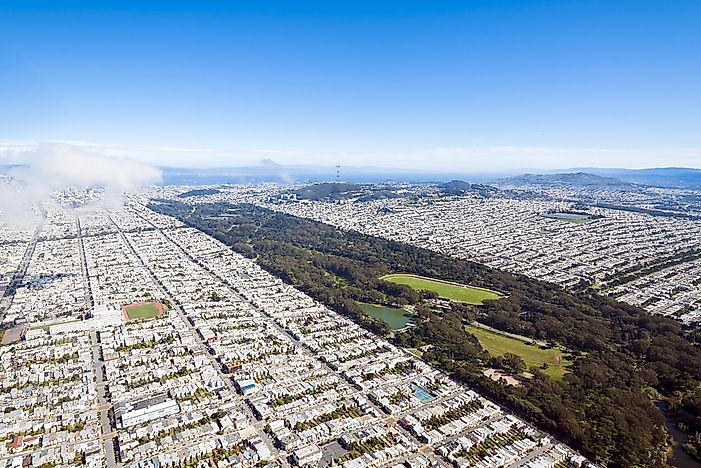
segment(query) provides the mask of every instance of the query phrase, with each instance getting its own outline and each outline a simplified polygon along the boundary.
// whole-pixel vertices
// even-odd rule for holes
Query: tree
[[[515,374],[520,374],[526,370],[526,364],[523,359],[519,356],[515,354],[511,353],[506,353],[500,357],[500,362],[502,368]]]

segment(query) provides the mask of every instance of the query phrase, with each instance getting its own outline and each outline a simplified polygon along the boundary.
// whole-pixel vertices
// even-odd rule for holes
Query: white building
[[[158,419],[179,413],[180,409],[176,401],[170,398],[166,395],[161,395],[132,403],[130,402],[115,406],[115,416],[117,420],[117,427],[122,428],[139,425],[151,420]]]

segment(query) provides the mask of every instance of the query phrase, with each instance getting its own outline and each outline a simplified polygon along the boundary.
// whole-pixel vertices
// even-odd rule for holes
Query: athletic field
[[[481,304],[486,300],[492,300],[504,297],[500,293],[488,289],[465,285],[408,274],[394,274],[381,277],[380,279],[409,286],[418,291],[424,290],[433,291],[443,298],[475,305]]]
[[[571,363],[563,356],[562,351],[556,348],[542,349],[538,346],[529,344],[520,340],[475,326],[471,325],[465,326],[466,331],[476,336],[482,347],[486,350],[493,356],[500,356],[507,353],[519,355],[524,361],[527,367],[536,367],[540,368],[544,364],[548,365],[548,369],[540,369],[546,374],[556,379],[560,379],[566,371],[566,366]]]
[[[148,319],[158,317],[164,315],[164,308],[162,304],[154,302],[149,302],[147,303],[140,303],[123,306],[122,309],[128,321],[129,320]]]

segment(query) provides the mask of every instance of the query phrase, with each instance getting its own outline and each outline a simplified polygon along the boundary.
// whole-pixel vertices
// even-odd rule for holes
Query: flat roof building
[[[118,428],[122,428],[139,425],[145,422],[179,413],[180,409],[176,401],[164,394],[135,402],[131,402],[115,405],[115,416]]]

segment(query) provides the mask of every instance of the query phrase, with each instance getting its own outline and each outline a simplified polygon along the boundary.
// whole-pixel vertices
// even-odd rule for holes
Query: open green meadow
[[[592,220],[592,216],[584,214],[568,213],[549,213],[544,215],[546,218],[558,220],[575,224],[584,224]]]
[[[556,348],[542,349],[536,345],[527,343],[518,339],[504,335],[472,325],[466,325],[465,328],[467,332],[476,336],[482,347],[486,350],[493,356],[500,356],[507,353],[512,353],[520,356],[525,362],[527,367],[536,367],[540,368],[544,364],[548,365],[548,369],[540,369],[545,373],[555,379],[560,379],[567,371],[566,367],[571,363],[563,355],[562,351]]]
[[[425,290],[436,292],[439,296],[443,298],[475,305],[480,305],[486,300],[492,300],[504,297],[500,293],[488,289],[437,280],[409,274],[392,274],[379,278],[383,280],[406,285],[418,291]]]
[[[591,219],[589,218],[573,218],[569,219],[563,219],[563,221],[578,225],[585,224],[591,221]]]
[[[143,304],[128,306],[124,307],[128,317],[130,320],[141,319],[148,319],[152,318],[157,317],[161,314],[161,310],[158,304],[152,303]]]

